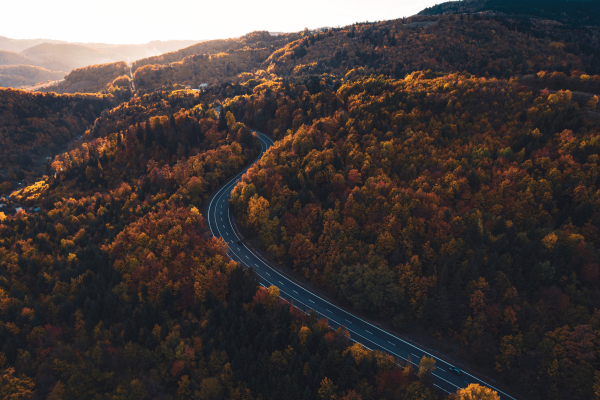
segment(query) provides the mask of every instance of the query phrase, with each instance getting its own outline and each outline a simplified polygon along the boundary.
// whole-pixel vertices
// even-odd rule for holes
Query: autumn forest
[[[478,1],[445,3],[408,18],[275,35],[257,31],[236,39],[206,41],[181,50],[136,61],[94,65],[74,70],[61,82],[37,92],[0,88],[0,399],[323,399],[327,400],[600,399],[600,105],[600,42],[594,5],[587,25],[579,22],[582,10],[575,8],[570,15],[528,0],[532,9],[518,14],[513,7]],[[465,369],[504,390],[501,394],[483,384],[465,384],[450,392],[437,384],[441,368],[431,356],[406,360],[365,345],[349,329],[289,300],[277,285],[263,286],[254,268],[231,257],[227,241],[212,234],[208,212],[215,192],[250,165],[230,191],[229,210],[243,241],[273,267],[338,306]],[[275,142],[265,152],[256,130]]]

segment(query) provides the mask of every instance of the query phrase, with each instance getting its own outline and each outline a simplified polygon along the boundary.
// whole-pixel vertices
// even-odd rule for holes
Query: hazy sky
[[[242,0],[220,1],[152,0],[138,1],[114,0],[4,0],[0,6],[1,15],[0,36],[21,39],[45,38],[78,42],[128,43],[143,43],[152,40],[187,39],[208,39],[236,37],[254,30],[285,31],[298,31],[305,27],[342,26],[357,22],[393,19],[413,15],[424,8],[444,1],[442,0],[305,0],[291,2],[283,0],[260,0],[254,1]]]

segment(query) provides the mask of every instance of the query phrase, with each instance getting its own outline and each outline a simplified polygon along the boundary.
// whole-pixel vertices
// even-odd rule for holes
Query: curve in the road
[[[236,232],[231,221],[229,203],[231,192],[248,168],[261,158],[265,151],[274,144],[270,138],[263,134],[256,132],[258,138],[261,144],[261,152],[253,163],[235,176],[220,188],[210,201],[207,212],[208,225],[214,236],[223,238],[229,246],[229,256],[234,260],[248,267],[253,267],[259,277],[260,284],[267,287],[273,285],[279,288],[281,297],[291,302],[296,306],[304,311],[313,310],[327,319],[332,327],[344,326],[351,334],[351,339],[370,349],[381,350],[406,361],[412,359],[417,361],[426,355],[436,360],[436,369],[433,373],[434,385],[444,392],[451,393],[472,383],[482,384],[491,388],[499,393],[502,399],[517,400],[488,383],[464,371],[459,376],[448,369],[452,364],[338,307],[308,290],[303,286],[285,276],[272,267],[257,254],[247,247],[238,243],[241,239]]]

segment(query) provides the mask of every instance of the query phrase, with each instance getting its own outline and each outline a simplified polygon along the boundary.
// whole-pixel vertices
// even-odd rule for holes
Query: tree
[[[497,392],[487,387],[476,384],[471,384],[466,388],[458,389],[456,393],[456,400],[500,400],[500,397]]]
[[[336,390],[337,392],[337,387],[329,378],[325,377],[321,382],[318,392],[320,399],[325,400],[337,400]]]
[[[264,198],[255,194],[254,196],[250,198],[248,206],[248,225],[256,229],[260,228],[263,223],[267,221],[270,212],[269,207],[269,202]]]
[[[11,367],[0,372],[0,398],[8,400],[17,400],[30,398],[34,393],[34,383],[32,379],[25,376],[24,375],[20,377],[15,376],[15,369]]]
[[[421,380],[426,381],[430,381],[432,372],[436,369],[435,365],[436,361],[431,357],[423,356],[420,362],[419,366],[418,375]]]

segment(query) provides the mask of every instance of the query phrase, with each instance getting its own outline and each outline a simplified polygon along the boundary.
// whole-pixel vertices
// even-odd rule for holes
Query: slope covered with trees
[[[594,26],[600,26],[600,7],[597,2],[590,0],[580,0],[576,1],[562,0],[470,0],[466,1],[452,1],[439,4],[425,9],[418,14],[423,15],[432,15],[447,14],[493,12],[505,15],[530,18],[533,17],[541,19],[554,20],[566,25],[579,27]]]
[[[400,81],[377,76],[343,84],[326,80],[258,85],[253,96],[239,96],[227,103],[233,115],[247,124],[262,128],[279,140],[233,190],[231,203],[242,224],[256,231],[265,250],[277,260],[299,272],[343,302],[404,330],[416,322],[429,327],[429,332],[461,345],[460,355],[492,370],[509,381],[518,382],[535,395],[575,399],[591,398],[598,378],[598,355],[596,347],[600,291],[598,261],[599,236],[598,135],[600,127],[586,119],[586,110],[596,107],[598,97],[579,105],[568,91],[531,91],[516,80],[485,79],[459,73],[439,76],[416,72]],[[264,109],[265,119],[255,111]]]
[[[600,67],[596,58],[591,59],[573,46],[566,47],[564,43],[553,42],[547,37],[538,38],[527,33],[519,31],[505,22],[478,15],[446,16],[433,16],[426,19],[430,21],[427,28],[412,27],[424,18],[386,21],[378,23],[358,24],[311,35],[291,43],[271,55],[263,67],[269,72],[282,76],[328,73],[343,76],[353,69],[358,73],[368,75],[374,73],[400,78],[416,70],[453,71],[464,71],[481,76],[508,77],[518,74],[528,74],[542,70],[567,72],[574,68],[592,73],[590,66]]]
[[[314,399],[437,399],[437,395],[418,379],[414,367],[400,368],[391,357],[353,343],[344,330],[331,330],[325,320],[303,313],[278,299],[278,288],[258,288],[257,276],[227,258],[225,242],[212,237],[198,209],[206,196],[256,156],[260,144],[244,125],[231,118],[220,124],[214,111],[197,92],[155,92],[121,105],[102,115],[86,134],[87,144],[57,157],[52,165],[58,175],[14,193],[10,201],[42,206],[39,213],[0,214],[0,393],[4,398],[67,399],[102,397],[118,399],[228,399]]]
[[[23,169],[29,171],[40,164],[40,157],[48,155],[48,150],[56,151],[76,136],[83,134],[100,114],[103,110],[114,107],[115,103],[111,96],[99,95],[63,95],[35,93],[31,93],[20,90],[6,89],[0,89],[0,141],[3,145],[0,149],[0,163],[2,169],[11,168],[16,170]]]
[[[130,68],[124,61],[76,69],[49,91],[98,93],[87,95],[34,94],[0,89],[0,164],[10,180],[29,174],[45,150],[63,146],[82,133],[82,141],[54,158],[44,179],[15,191],[11,182],[0,183],[0,194],[12,192],[0,208],[0,398],[226,399],[441,399],[431,382],[432,358],[399,365],[392,358],[354,343],[344,329],[333,330],[314,314],[306,315],[279,299],[277,287],[260,288],[255,274],[228,259],[226,243],[211,236],[201,212],[208,196],[258,155],[260,146],[250,127],[271,135],[277,142],[234,188],[230,205],[245,232],[254,232],[266,255],[345,305],[409,335],[426,334],[429,345],[536,398],[584,400],[600,396],[600,267],[599,99],[600,59],[597,30],[576,21],[581,8],[556,18],[555,4],[527,0],[529,16],[513,14],[514,2],[505,2],[505,14],[450,15],[482,2],[465,2],[434,8],[412,18],[275,36],[257,31],[240,38],[203,42],[179,51],[141,60]],[[451,399],[498,398],[495,392],[475,385],[458,391]],[[176,89],[208,83],[203,92]],[[530,18],[550,14],[561,22]],[[594,23],[594,7],[586,21]]]
[[[95,93],[107,90],[113,80],[121,76],[129,76],[130,70],[128,65],[124,61],[111,63],[94,65],[90,65],[86,67],[75,69],[65,76],[65,80],[53,86],[49,86],[43,89],[44,92],[71,93]]]
[[[298,34],[293,33],[275,36],[271,36],[267,31],[255,31],[236,39],[214,40],[198,43],[180,50],[138,60],[133,65],[133,69],[135,70],[146,65],[165,65],[176,62],[181,62],[184,58],[195,55],[207,55],[223,53],[229,53],[246,48],[255,50],[268,47],[271,48],[278,48],[298,38]]]
[[[530,75],[543,71],[569,74],[572,70],[583,71],[592,76],[600,73],[600,52],[597,39],[592,32],[577,30],[564,31],[531,19],[511,20],[479,15],[451,15],[446,16],[414,17],[410,19],[358,24],[319,32],[305,31],[295,35],[271,37],[266,33],[250,35],[236,40],[206,42],[172,53],[139,61],[133,66],[142,92],[175,84],[192,85],[244,81],[246,74],[264,70],[268,76],[293,77],[326,74],[349,78],[359,75],[382,74],[398,79],[417,70],[450,71],[465,71],[480,76],[506,78],[516,75]],[[423,23],[424,18],[426,28],[416,26]]]

